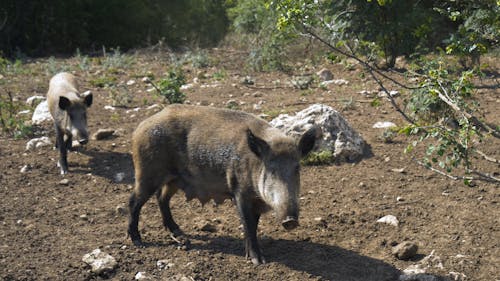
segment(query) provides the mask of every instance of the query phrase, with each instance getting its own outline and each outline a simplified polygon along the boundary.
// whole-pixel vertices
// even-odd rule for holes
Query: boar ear
[[[259,138],[252,133],[250,129],[247,129],[247,141],[250,148],[252,152],[258,156],[260,158],[267,154],[270,148],[268,144],[263,140]]]
[[[314,147],[316,140],[321,134],[321,129],[315,126],[314,126],[304,133],[299,140],[298,149],[302,157],[306,156]]]
[[[84,102],[88,108],[89,107],[92,105],[93,100],[93,96],[91,92],[90,91],[86,91],[83,95],[84,95]]]
[[[60,96],[59,99],[59,107],[61,110],[65,110],[69,107],[71,103],[69,99],[63,96]]]

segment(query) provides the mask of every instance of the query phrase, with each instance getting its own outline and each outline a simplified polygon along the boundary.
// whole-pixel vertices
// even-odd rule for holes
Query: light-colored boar
[[[93,98],[92,94],[89,92],[82,94],[79,93],[77,84],[75,78],[71,73],[57,73],[50,81],[47,96],[49,110],[54,120],[56,135],[56,146],[60,152],[60,157],[58,164],[62,175],[68,173],[67,154],[67,150],[71,149],[73,137],[77,139],[80,144],[85,144],[88,142],[87,119],[87,108],[91,106]]]
[[[183,234],[172,217],[169,202],[178,189],[183,190],[188,200],[197,198],[204,204],[211,199],[218,203],[231,198],[235,203],[245,230],[246,254],[255,265],[265,262],[257,241],[257,228],[260,214],[272,209],[284,227],[289,230],[298,226],[299,209],[298,200],[300,181],[300,169],[299,160],[311,150],[320,132],[318,128],[312,128],[303,135],[298,143],[263,120],[245,112],[198,106],[170,105],[160,112],[143,121],[134,132],[132,140],[132,150],[135,173],[135,188],[131,195],[129,203],[130,214],[128,232],[135,245],[142,245],[138,227],[140,210],[147,200],[156,192],[165,228],[170,230],[175,238]]]

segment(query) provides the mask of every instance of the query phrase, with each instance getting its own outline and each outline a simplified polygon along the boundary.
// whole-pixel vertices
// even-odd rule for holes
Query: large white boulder
[[[328,150],[333,151],[333,155],[337,160],[346,161],[353,161],[361,158],[364,152],[365,142],[361,137],[348,123],[341,115],[340,113],[329,106],[320,104],[314,104],[292,116],[285,114],[280,115],[271,121],[270,124],[275,127],[282,130],[292,137],[298,138],[306,131],[314,125],[319,126],[322,131],[322,138],[315,146],[314,150],[319,151]]]
[[[43,101],[36,107],[32,117],[32,120],[33,124],[38,125],[43,123],[52,121],[52,117],[49,111],[47,101]]]

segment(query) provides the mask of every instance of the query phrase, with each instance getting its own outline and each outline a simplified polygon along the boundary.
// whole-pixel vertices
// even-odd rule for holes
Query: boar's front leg
[[[58,166],[60,167],[60,173],[63,175],[67,173],[68,171],[67,154],[67,150],[66,146],[64,142],[64,134],[62,130],[57,126],[56,127],[56,146],[59,150],[60,154],[60,158],[58,162]]]
[[[235,197],[236,203],[242,223],[244,227],[245,235],[245,244],[246,258],[250,257],[253,264],[257,265],[262,264],[266,262],[262,254],[258,243],[257,236],[257,229],[260,216],[252,202],[247,198],[245,199],[246,196],[240,194]]]

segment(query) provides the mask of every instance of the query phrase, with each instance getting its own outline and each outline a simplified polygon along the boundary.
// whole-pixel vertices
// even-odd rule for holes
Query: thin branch
[[[416,162],[418,164],[434,172],[449,178],[453,180],[473,180],[490,182],[495,183],[500,183],[500,179],[497,178],[477,171],[468,171],[471,173],[478,175],[478,177],[466,176],[460,176],[452,175],[428,165],[414,158],[411,159]]]
[[[444,92],[444,95],[443,93],[439,91],[438,93],[438,97],[444,102],[449,105],[452,109],[461,114],[469,120],[471,121],[477,126],[483,129],[493,136],[497,138],[500,138],[500,132],[496,130],[488,125],[480,121],[478,118],[463,110],[457,105],[454,103],[447,97],[446,90],[442,85],[438,80],[438,82],[441,88]]]
[[[479,150],[475,150],[478,154],[482,156],[485,160],[495,163],[500,164],[500,160],[498,160],[487,155],[483,152]]]
[[[322,38],[311,30],[311,29],[304,25],[303,26],[303,27],[309,35],[313,37],[333,50],[345,56],[353,59],[357,61],[365,67],[376,73],[381,76],[399,86],[406,89],[411,90],[418,89],[422,87],[409,87],[399,82],[380,71],[370,65],[356,56],[348,53],[334,46],[326,40]]]

